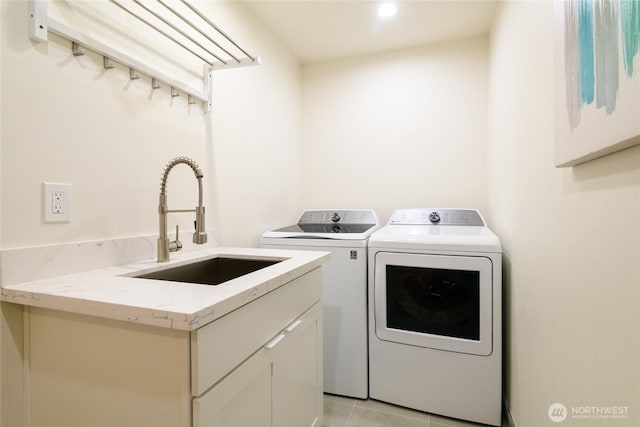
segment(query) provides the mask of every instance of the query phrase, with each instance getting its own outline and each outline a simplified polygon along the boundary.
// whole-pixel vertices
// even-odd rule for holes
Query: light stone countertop
[[[187,331],[194,330],[248,303],[320,266],[329,260],[330,254],[326,252],[296,251],[268,249],[216,247],[187,253],[171,253],[171,261],[160,264],[153,260],[32,281],[2,286],[1,301],[137,323]],[[216,286],[135,278],[127,276],[143,274],[211,258],[218,256],[240,258],[285,259],[283,261]]]

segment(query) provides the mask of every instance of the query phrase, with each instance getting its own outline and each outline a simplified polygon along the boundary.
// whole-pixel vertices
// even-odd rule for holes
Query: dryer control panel
[[[392,215],[388,223],[390,225],[428,225],[471,226],[485,226],[484,222],[481,216],[477,210],[467,209],[450,209],[428,208],[418,208],[414,209],[397,209]]]

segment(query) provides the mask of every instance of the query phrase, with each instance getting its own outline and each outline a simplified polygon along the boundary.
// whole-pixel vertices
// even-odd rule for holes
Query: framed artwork
[[[640,143],[640,57],[639,53],[640,30],[640,0],[555,0],[555,83],[555,163],[557,167],[573,166]]]

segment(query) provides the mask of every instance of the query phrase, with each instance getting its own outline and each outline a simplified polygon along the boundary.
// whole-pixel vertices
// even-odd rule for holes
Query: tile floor
[[[323,427],[480,427],[485,425],[458,420],[416,411],[374,400],[363,400],[325,394],[324,401],[324,420]]]

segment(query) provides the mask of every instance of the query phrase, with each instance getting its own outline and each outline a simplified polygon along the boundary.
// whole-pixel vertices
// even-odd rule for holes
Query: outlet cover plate
[[[50,223],[71,222],[71,184],[44,182],[42,186],[43,190],[43,219],[45,223]]]

